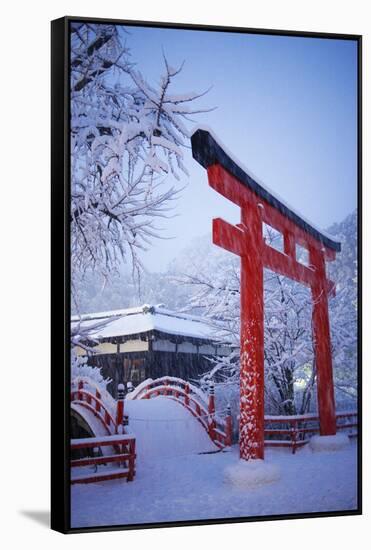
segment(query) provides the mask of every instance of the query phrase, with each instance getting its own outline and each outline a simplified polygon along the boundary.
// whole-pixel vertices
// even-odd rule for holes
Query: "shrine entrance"
[[[317,396],[321,435],[335,435],[336,424],[328,302],[328,294],[334,292],[335,286],[326,276],[326,261],[333,261],[340,250],[340,243],[332,239],[311,225],[246,173],[223,149],[208,131],[199,129],[191,137],[193,157],[207,170],[209,186],[241,208],[241,224],[233,225],[219,218],[213,220],[213,243],[241,257],[241,328],[240,351],[240,457],[246,460],[264,458],[264,334],[263,271],[264,267],[309,287],[311,291],[313,307],[312,314],[313,339],[317,379]],[[284,251],[280,252],[266,243],[263,237],[263,222],[283,235]],[[309,265],[304,265],[297,260],[296,253],[297,244],[308,251]]]

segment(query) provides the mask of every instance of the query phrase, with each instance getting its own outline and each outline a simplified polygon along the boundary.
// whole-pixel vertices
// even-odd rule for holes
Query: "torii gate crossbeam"
[[[207,130],[197,130],[191,138],[193,157],[207,170],[209,185],[218,192],[241,208],[241,223],[234,226],[219,218],[213,220],[213,243],[241,257],[241,330],[240,367],[240,458],[264,458],[264,334],[263,271],[265,267],[305,285],[311,289],[313,305],[312,317],[314,350],[317,373],[317,393],[321,435],[332,435],[336,433],[336,425],[328,303],[328,294],[334,291],[334,284],[326,278],[326,261],[333,261],[341,245],[315,228],[248,175],[223,149]],[[284,251],[280,252],[266,244],[263,237],[263,223],[270,225],[283,235]],[[296,256],[296,243],[309,251],[309,266],[298,262]]]

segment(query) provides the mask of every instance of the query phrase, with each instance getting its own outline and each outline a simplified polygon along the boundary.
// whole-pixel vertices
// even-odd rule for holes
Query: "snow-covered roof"
[[[160,305],[144,305],[139,307],[74,316],[70,319],[74,329],[79,322],[84,331],[90,327],[93,328],[89,336],[99,339],[131,335],[144,333],[152,331],[157,331],[171,335],[179,335],[206,340],[216,340],[215,333],[215,327],[210,324],[204,318],[172,311],[167,309]]]

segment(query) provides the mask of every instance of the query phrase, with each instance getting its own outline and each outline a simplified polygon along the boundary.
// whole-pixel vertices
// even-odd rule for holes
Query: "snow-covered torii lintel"
[[[247,173],[218,142],[208,130],[197,129],[191,137],[193,157],[207,170],[209,186],[241,208],[241,223],[234,226],[219,218],[213,220],[213,243],[241,257],[241,348],[240,385],[240,458],[264,458],[264,328],[263,305],[263,272],[264,266],[311,288],[313,307],[312,317],[314,350],[317,373],[317,393],[321,435],[335,435],[336,423],[328,303],[328,293],[334,292],[334,284],[326,278],[326,261],[334,260],[341,244],[315,227]],[[284,252],[269,246],[263,238],[263,222],[283,234]],[[304,265],[296,259],[296,243],[309,251],[309,265]]]

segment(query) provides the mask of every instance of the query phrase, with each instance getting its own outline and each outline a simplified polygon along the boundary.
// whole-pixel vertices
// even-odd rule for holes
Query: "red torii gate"
[[[235,226],[219,218],[213,220],[213,243],[241,257],[241,328],[240,369],[240,457],[247,460],[251,458],[264,458],[264,359],[263,272],[264,266],[311,288],[313,306],[312,319],[316,369],[317,373],[317,395],[321,435],[335,435],[336,423],[328,303],[328,293],[334,292],[334,285],[326,276],[326,261],[333,261],[341,245],[316,229],[259,184],[236,164],[217,142],[208,131],[199,129],[191,137],[193,157],[207,170],[209,185],[218,192],[241,208],[241,223]],[[263,236],[263,223],[268,224],[283,235],[284,247],[283,253],[265,243]],[[309,266],[298,262],[296,258],[296,243],[309,251]]]

